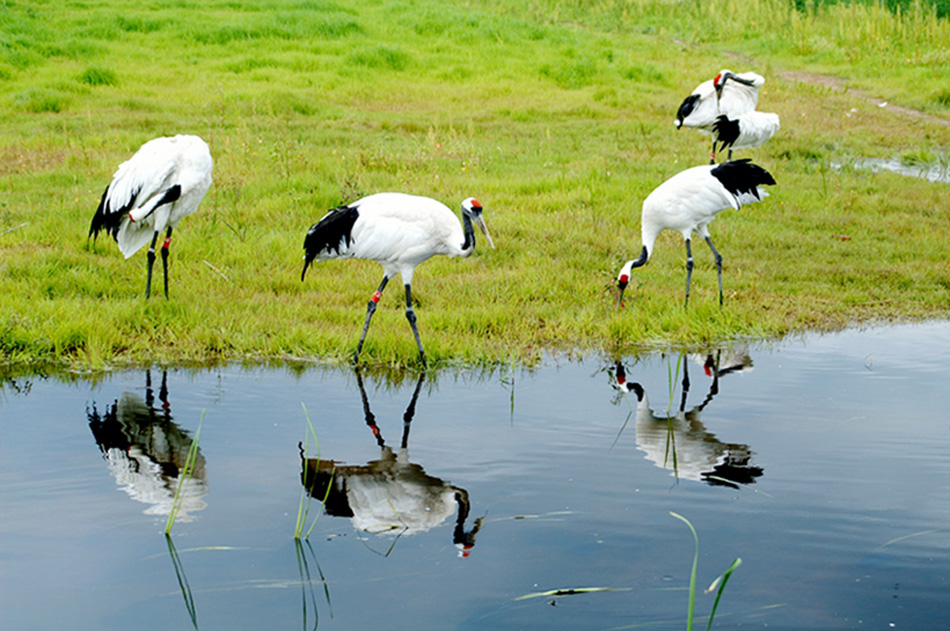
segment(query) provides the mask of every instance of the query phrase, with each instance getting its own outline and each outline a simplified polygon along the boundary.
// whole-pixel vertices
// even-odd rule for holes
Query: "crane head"
[[[743,77],[741,77],[729,70],[723,69],[716,76],[713,81],[714,87],[717,93],[717,97],[721,97],[722,90],[728,80],[731,80],[747,86],[754,86],[756,81]]]
[[[479,228],[487,239],[489,245],[494,249],[495,247],[486,225],[482,216],[482,204],[475,198],[471,197],[466,199],[462,203],[462,212],[472,220]]]
[[[634,261],[630,260],[621,269],[618,275],[618,287],[619,291],[618,300],[618,307],[623,309],[623,294],[629,282],[630,274],[632,270]]]

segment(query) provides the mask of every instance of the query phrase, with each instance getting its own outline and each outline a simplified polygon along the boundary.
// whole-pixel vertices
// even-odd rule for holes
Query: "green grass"
[[[868,322],[950,317],[946,184],[829,165],[856,157],[929,156],[945,161],[950,141],[950,24],[937,5],[820,4],[766,0],[669,3],[659,0],[410,1],[276,0],[244,5],[227,1],[134,3],[127,0],[0,4],[0,354],[13,371],[48,362],[91,369],[146,362],[305,358],[344,362],[354,351],[368,299],[382,276],[377,264],[351,261],[319,263],[300,283],[303,233],[329,208],[360,195],[392,189],[437,197],[456,210],[467,195],[481,199],[497,250],[480,247],[469,260],[435,259],[419,267],[413,285],[419,329],[433,364],[533,363],[545,352],[627,351],[654,345],[695,345],[741,337],[770,337]],[[620,265],[639,251],[639,208],[647,193],[673,173],[704,161],[705,139],[671,124],[683,96],[722,67],[756,70],[767,77],[759,108],[782,115],[781,134],[750,155],[778,179],[768,201],[720,216],[711,229],[724,261],[725,306],[718,308],[712,256],[698,243],[690,309],[682,309],[685,252],[679,235],[662,234],[651,262],[634,276],[623,313],[613,305],[614,280]],[[87,245],[88,224],[112,172],[147,139],[175,133],[197,133],[212,145],[215,183],[198,212],[179,225],[171,257],[171,300],[144,300],[145,253],[125,261],[107,238]],[[414,364],[417,358],[398,283],[389,287],[372,324],[361,359],[372,364]],[[923,111],[923,119],[880,108],[861,95]],[[843,91],[814,84],[805,73],[833,75]]]
[[[697,573],[699,557],[699,539],[696,530],[688,519],[670,510],[670,515],[683,522],[687,525],[693,537],[695,546],[693,562],[691,567],[690,580],[688,591],[687,631],[691,631],[694,618]],[[706,594],[716,589],[716,594],[707,622],[706,631],[710,631],[724,589],[733,571],[743,562],[737,557],[730,565],[724,573],[715,579],[705,591]]]

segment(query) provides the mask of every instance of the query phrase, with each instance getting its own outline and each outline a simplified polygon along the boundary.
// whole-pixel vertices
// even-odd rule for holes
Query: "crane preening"
[[[305,261],[301,276],[302,281],[311,262],[342,258],[372,259],[384,267],[384,277],[368,303],[363,329],[354,357],[356,362],[362,349],[373,313],[384,289],[394,275],[401,274],[405,288],[406,316],[413,332],[423,366],[426,362],[412,304],[411,283],[415,267],[434,256],[442,254],[451,257],[469,257],[475,249],[474,224],[480,228],[492,249],[494,245],[483,218],[481,202],[474,198],[465,199],[461,204],[462,224],[451,210],[439,201],[430,198],[399,193],[378,193],[331,210],[308,231],[304,241]]]
[[[674,123],[678,129],[685,127],[693,128],[703,134],[712,135],[712,147],[710,155],[710,164],[714,163],[717,150],[717,143],[721,143],[719,150],[728,147],[730,160],[732,150],[758,147],[772,137],[779,129],[779,118],[777,114],[756,111],[759,88],[766,82],[763,77],[754,72],[738,73],[723,69],[713,79],[701,83],[680,105]]]
[[[179,135],[172,137],[161,137],[146,142],[130,159],[119,166],[111,182],[104,192],[91,224],[88,236],[95,240],[101,230],[113,236],[125,258],[129,258],[145,244],[151,241],[148,256],[146,299],[150,297],[150,292],[156,244],[160,232],[166,231],[166,237],[161,248],[165,295],[168,299],[168,257],[173,228],[185,217],[195,212],[211,185],[213,164],[209,147],[200,137],[188,135]]]
[[[639,258],[627,262],[618,274],[619,300],[618,304],[622,305],[624,291],[628,283],[632,269],[646,264],[652,253],[657,236],[663,229],[671,229],[681,233],[685,240],[687,255],[685,304],[688,304],[693,263],[691,248],[691,237],[694,232],[703,238],[713,252],[717,269],[720,306],[723,302],[722,281],[722,257],[713,245],[707,226],[719,212],[729,208],[738,209],[743,205],[761,200],[769,194],[760,186],[776,184],[769,171],[745,159],[713,165],[705,165],[689,168],[674,175],[652,191],[643,203],[641,222],[642,246]]]

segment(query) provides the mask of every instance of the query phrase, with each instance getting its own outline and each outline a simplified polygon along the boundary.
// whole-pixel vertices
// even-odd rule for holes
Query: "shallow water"
[[[873,158],[857,158],[844,162],[831,162],[831,168],[839,171],[845,163],[857,169],[868,170],[875,173],[883,171],[893,172],[902,175],[924,179],[934,182],[950,183],[950,166],[946,159],[931,163],[919,163],[909,164],[898,158],[883,159]]]
[[[230,367],[204,371],[173,369],[114,373],[95,381],[36,378],[5,383],[0,402],[0,629],[499,629],[550,628],[577,629],[684,628],[693,542],[687,526],[669,515],[671,510],[690,519],[700,537],[699,582],[703,588],[741,556],[715,617],[718,628],[821,629],[945,629],[950,617],[950,420],[945,409],[944,362],[950,346],[950,323],[870,329],[686,356],[627,357],[615,359],[549,360],[536,371],[408,375],[397,384],[381,376],[315,366],[301,370]],[[198,465],[169,543],[163,534],[174,486],[200,422]],[[316,523],[307,542],[297,547],[293,537],[305,472]],[[612,591],[518,598],[540,592],[605,586]],[[307,426],[304,405],[316,432],[305,458],[300,453]],[[707,615],[714,596],[699,594],[696,614]]]

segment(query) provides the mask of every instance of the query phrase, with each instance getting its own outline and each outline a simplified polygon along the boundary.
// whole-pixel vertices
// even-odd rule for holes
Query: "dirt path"
[[[913,109],[885,102],[879,97],[874,96],[864,91],[846,87],[844,80],[835,76],[796,71],[778,71],[779,76],[786,81],[826,87],[837,92],[846,93],[895,113],[946,126],[950,126],[950,120]],[[734,55],[738,58],[749,61],[742,56]]]

